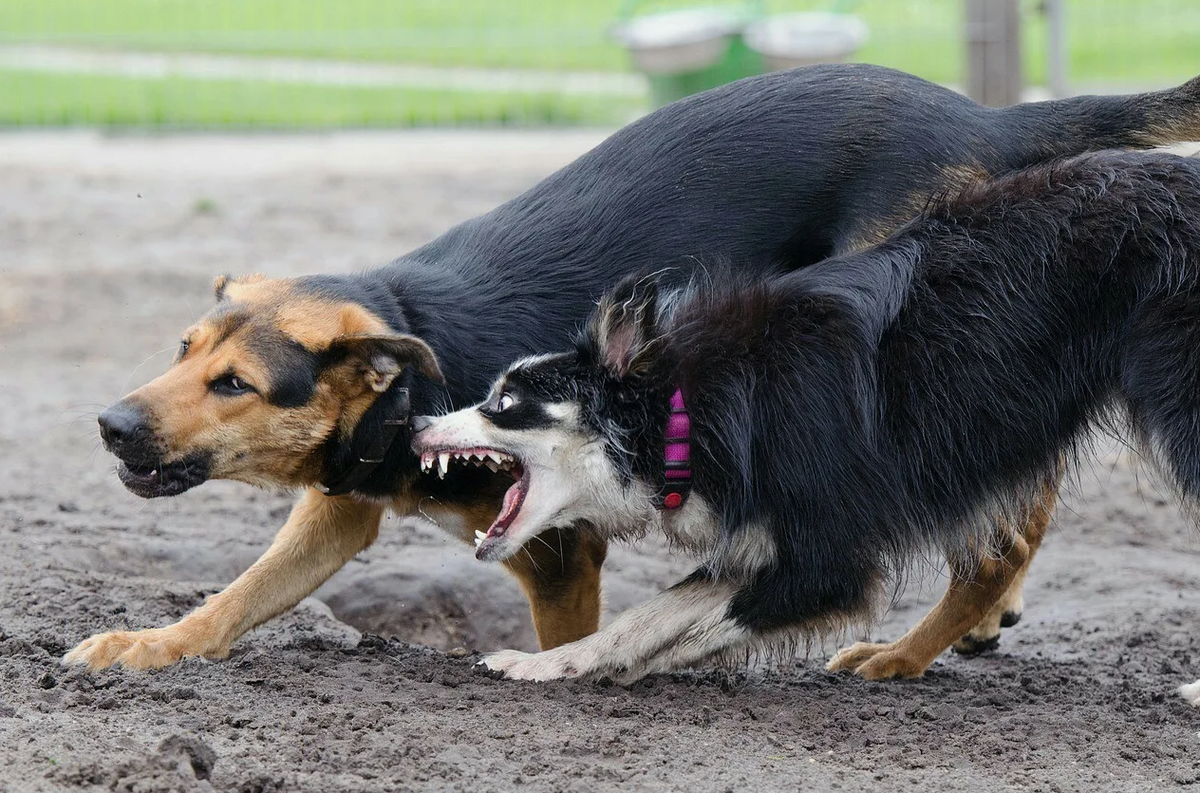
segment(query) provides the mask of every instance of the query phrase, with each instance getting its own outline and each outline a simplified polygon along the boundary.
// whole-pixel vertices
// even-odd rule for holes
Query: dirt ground
[[[216,482],[169,501],[144,502],[123,491],[95,437],[94,415],[104,404],[163,369],[180,330],[208,305],[213,274],[261,271],[276,275],[348,270],[376,265],[514,194],[598,140],[598,135],[416,134],[387,136],[107,139],[81,134],[0,137],[0,711],[0,790],[249,791],[498,790],[929,790],[1157,791],[1200,784],[1200,714],[1173,696],[1175,687],[1200,675],[1200,542],[1195,531],[1118,450],[1105,450],[1080,472],[1029,579],[1025,617],[994,652],[975,660],[946,655],[922,680],[874,684],[822,671],[832,644],[775,669],[700,672],[648,679],[629,689],[572,682],[535,684],[495,681],[473,670],[474,656],[440,651],[533,645],[525,606],[512,582],[427,526],[391,518],[377,543],[294,612],[243,638],[225,663],[191,661],[158,673],[68,671],[56,663],[63,651],[99,629],[158,626],[185,613],[251,563],[284,520],[289,497]],[[644,599],[689,566],[653,544],[615,551],[605,578],[610,613]],[[916,620],[944,583],[935,571],[916,585],[870,634],[893,639]]]

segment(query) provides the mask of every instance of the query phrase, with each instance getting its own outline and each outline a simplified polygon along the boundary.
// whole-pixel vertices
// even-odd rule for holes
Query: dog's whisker
[[[121,386],[120,391],[123,395],[128,389],[129,383],[141,368],[154,358],[165,353],[174,351],[177,349],[174,345],[154,352],[149,355],[130,372]]]
[[[529,558],[530,562],[536,572],[540,574],[543,572],[541,568],[537,563],[536,560],[530,551],[526,547],[522,547],[521,552],[525,554]]]

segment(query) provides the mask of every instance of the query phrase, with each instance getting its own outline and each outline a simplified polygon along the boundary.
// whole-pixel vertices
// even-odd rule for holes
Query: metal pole
[[[992,106],[1003,106],[1019,102],[1022,83],[1020,56],[1020,14],[1018,0],[965,0],[968,65],[967,72],[967,93],[976,101]]]
[[[1066,0],[1043,0],[1042,9],[1047,21],[1048,45],[1048,79],[1051,95],[1056,98],[1061,98],[1069,95],[1070,91],[1068,84],[1067,37],[1065,14],[1066,10]]]

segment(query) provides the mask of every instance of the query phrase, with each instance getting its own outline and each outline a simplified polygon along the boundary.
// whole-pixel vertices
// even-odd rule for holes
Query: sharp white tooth
[[[482,544],[483,540],[482,538],[476,538],[474,542],[475,546],[478,547]]]
[[[438,455],[439,467],[439,477],[443,479],[448,469],[449,458],[450,456],[448,452],[443,452]]]
[[[501,462],[501,458],[498,453],[490,450],[485,453],[488,458],[494,461],[498,464]]]
[[[475,536],[477,541],[481,541],[487,537],[486,533],[480,530],[475,530]]]

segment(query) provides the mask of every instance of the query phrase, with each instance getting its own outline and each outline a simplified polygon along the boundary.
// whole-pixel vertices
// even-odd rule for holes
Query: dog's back
[[[480,220],[480,226],[501,225],[520,229],[520,239],[498,241],[477,227],[464,227],[460,243],[468,247],[513,244],[524,258],[547,254],[560,261],[563,239],[578,245],[591,234],[588,201],[562,203],[561,195],[593,196],[593,208],[622,216],[623,238],[603,240],[609,249],[595,252],[608,263],[646,256],[639,265],[657,268],[712,251],[697,243],[696,226],[723,229],[735,243],[721,253],[735,263],[771,262],[797,268],[878,240],[922,209],[931,193],[958,189],[969,180],[1005,173],[1054,158],[1113,148],[1141,148],[1200,139],[1200,77],[1171,90],[1125,96],[1085,96],[997,109],[984,107],[960,94],[904,72],[866,64],[828,64],[750,78],[676,102],[627,127],[562,171]],[[695,219],[680,225],[678,217]]]
[[[903,72],[864,64],[814,66],[747,79],[673,103],[624,128],[578,160],[492,212],[466,222],[380,273],[398,293],[425,296],[427,282],[451,280],[465,285],[455,296],[463,305],[437,306],[439,327],[428,327],[428,340],[441,357],[458,347],[452,337],[470,332],[481,315],[500,315],[508,334],[492,334],[490,323],[471,339],[472,359],[460,368],[478,375],[467,392],[476,399],[495,370],[515,357],[557,347],[584,318],[591,302],[623,275],[671,267],[666,279],[685,280],[700,262],[725,261],[752,275],[800,267],[877,241],[923,209],[931,195],[957,189],[969,180],[1007,172],[1055,157],[1108,147],[1140,147],[1200,138],[1200,78],[1173,90],[1131,96],[1081,97],[1000,109],[985,108],[952,91]],[[446,370],[453,387],[460,367],[452,364]],[[541,283],[553,284],[552,299],[538,289]]]

